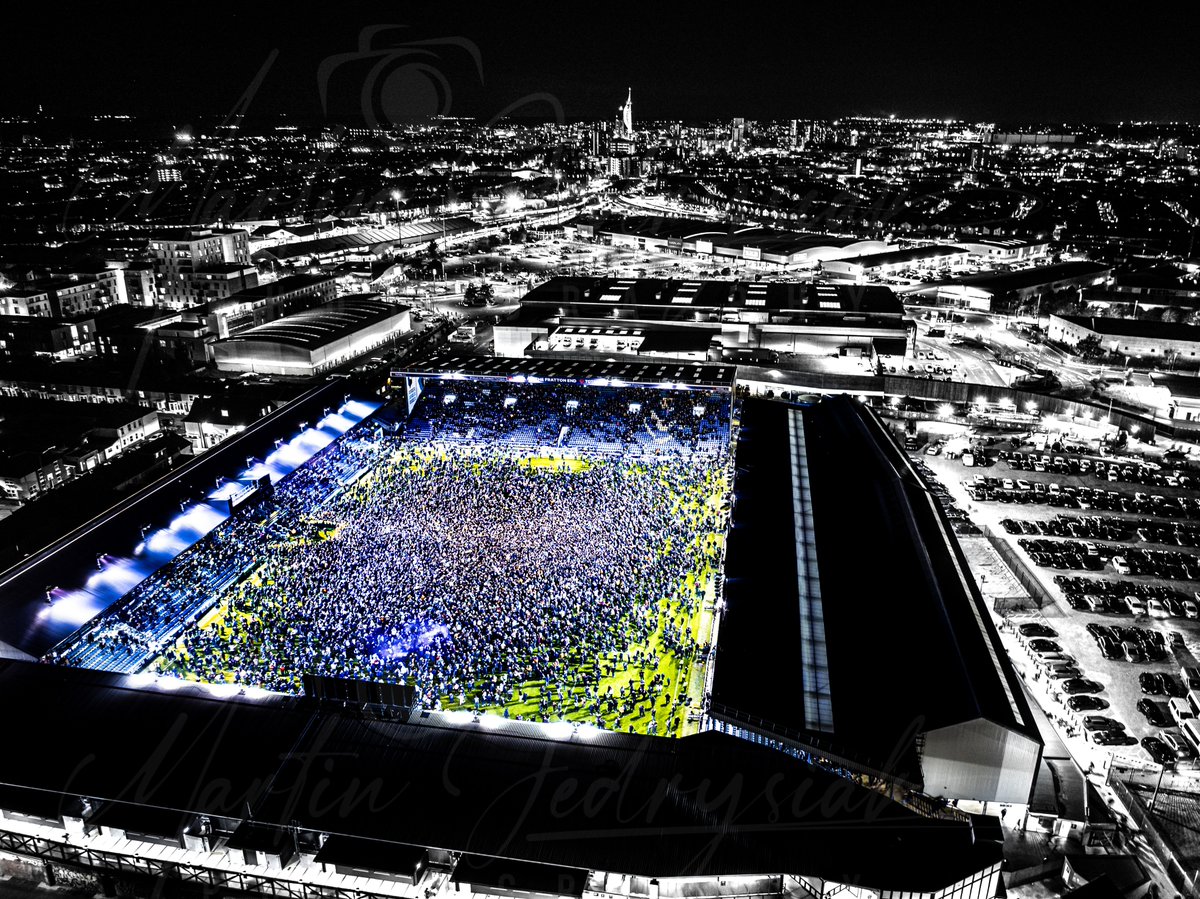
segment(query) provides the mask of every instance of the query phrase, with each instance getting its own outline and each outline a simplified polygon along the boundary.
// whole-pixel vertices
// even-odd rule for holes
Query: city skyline
[[[768,13],[720,23],[667,11],[616,7],[584,28],[564,17],[524,8],[498,10],[479,8],[460,18],[422,9],[357,3],[345,14],[288,19],[258,8],[227,7],[208,17],[175,21],[168,10],[150,18],[84,9],[59,22],[46,10],[26,16],[0,64],[8,81],[26,86],[5,105],[4,114],[30,114],[39,107],[61,116],[103,113],[182,118],[239,110],[249,117],[278,113],[308,117],[373,117],[384,122],[418,120],[440,113],[489,120],[505,116],[570,121],[608,120],[629,85],[638,95],[639,120],[772,120],[864,116],[1036,122],[1194,121],[1200,118],[1200,100],[1190,88],[1200,71],[1179,23],[1169,17],[1147,18],[1134,28],[1113,28],[1110,5],[1085,17],[1071,10],[1039,10],[1036,24],[1020,17],[996,22],[946,6],[927,10],[921,17],[888,12],[848,29],[833,13],[809,10],[767,21]],[[134,38],[137,52],[112,52]]]

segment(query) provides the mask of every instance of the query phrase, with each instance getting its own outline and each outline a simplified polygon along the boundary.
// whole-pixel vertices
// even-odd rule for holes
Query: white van
[[[1191,746],[1194,751],[1200,754],[1200,719],[1192,718],[1184,721],[1180,728],[1185,739]]]
[[[1169,699],[1167,704],[1172,719],[1178,724],[1182,724],[1185,719],[1196,717],[1186,699],[1175,697]]]
[[[1189,666],[1182,666],[1180,670],[1180,677],[1186,690],[1196,690],[1200,689],[1200,668]]]

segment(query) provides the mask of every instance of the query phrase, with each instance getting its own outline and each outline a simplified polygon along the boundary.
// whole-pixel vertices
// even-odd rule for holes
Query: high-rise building
[[[248,232],[238,229],[197,229],[184,234],[166,234],[152,237],[150,247],[156,276],[159,303],[179,310],[211,299],[221,299],[235,292],[258,286],[257,271],[250,261]]]
[[[745,138],[745,119],[740,117],[733,119],[731,126],[731,149],[736,152],[743,149]]]
[[[631,139],[633,134],[632,93],[630,86],[627,99],[623,106],[619,109],[618,114],[620,124],[621,136]]]

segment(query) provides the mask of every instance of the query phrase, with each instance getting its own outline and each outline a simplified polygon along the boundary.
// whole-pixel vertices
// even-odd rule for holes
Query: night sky
[[[212,2],[200,4],[92,4],[65,11],[54,4],[30,4],[8,26],[0,70],[5,86],[0,113],[29,113],[41,102],[53,116],[111,113],[164,116],[184,122],[191,116],[223,115],[234,109],[274,51],[278,52],[251,98],[248,115],[282,112],[307,118],[342,117],[385,123],[443,113],[491,120],[503,113],[571,121],[611,117],[631,85],[636,118],[697,120],[817,118],[894,114],[1003,122],[1200,120],[1200,64],[1192,22],[1168,14],[1138,21],[1130,4],[1009,4],[895,4],[893,13],[876,13],[873,6],[792,4],[795,13],[740,3],[720,5],[720,17],[662,11],[657,4],[409,4],[327,3],[315,14],[305,5]],[[372,38],[363,30],[384,25]]]

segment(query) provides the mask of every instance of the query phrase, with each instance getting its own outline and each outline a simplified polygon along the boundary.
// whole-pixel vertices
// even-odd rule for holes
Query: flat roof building
[[[735,462],[738,472],[725,567],[725,600],[712,683],[711,726],[752,739],[765,739],[838,760],[855,770],[898,775],[928,796],[1026,804],[1032,794],[1042,743],[1023,691],[949,524],[931,492],[872,410],[847,396],[835,396],[802,409],[753,398],[744,402]]]
[[[1180,323],[1095,316],[1050,315],[1047,331],[1048,339],[1073,346],[1083,339],[1093,337],[1099,339],[1101,348],[1127,357],[1169,360],[1170,359],[1192,365],[1200,364],[1200,327]]]
[[[882,251],[888,246],[879,241],[796,232],[758,226],[723,226],[710,221],[647,216],[594,226],[593,232],[614,246],[625,246],[649,251],[686,253],[721,261],[740,261],[788,266],[814,265],[823,260]]]
[[[327,370],[386,343],[396,334],[410,330],[409,308],[381,301],[374,294],[341,298],[314,308],[275,320],[214,343],[214,359],[219,370],[231,372],[252,372],[306,377]]]
[[[890,288],[873,285],[836,285],[757,281],[578,278],[554,278],[525,294],[519,314],[496,325],[494,330],[496,355],[519,357],[538,351],[538,341],[546,341],[545,349],[552,349],[550,335],[561,327],[639,329],[643,332],[693,330],[729,348],[757,348],[767,346],[798,353],[871,355],[874,351],[902,353],[907,334],[902,305]]]

